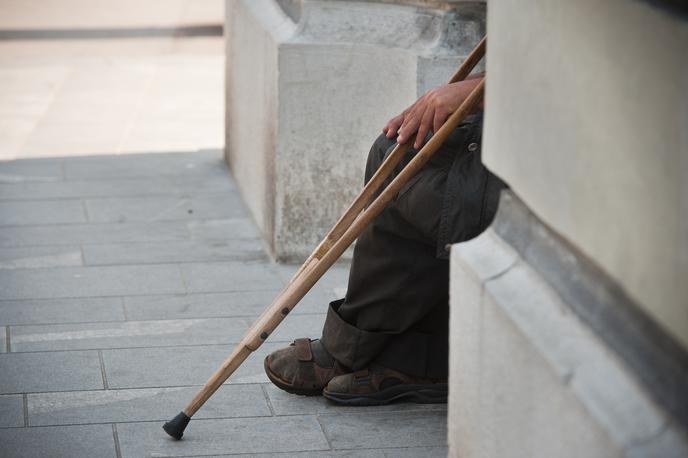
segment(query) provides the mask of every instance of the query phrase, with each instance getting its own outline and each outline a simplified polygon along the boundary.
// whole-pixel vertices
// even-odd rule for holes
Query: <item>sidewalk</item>
[[[298,267],[273,264],[222,160],[223,134],[223,37],[156,36],[160,29],[221,22],[221,1],[168,0],[108,2],[85,0],[13,0],[0,6],[0,394],[0,457],[78,457],[257,456],[445,456],[446,406],[395,405],[382,408],[341,408],[319,399],[288,395],[269,384],[261,363],[267,353],[300,337],[319,337],[327,303],[345,293],[348,266],[336,265],[268,340],[196,414],[180,443],[169,438],[160,427],[188,403]],[[86,38],[98,33],[133,33],[142,37]],[[70,38],[37,39],[43,33]]]
[[[446,407],[400,404],[382,408],[341,408],[318,398],[297,397],[280,391],[267,382],[262,369],[263,355],[301,336],[318,337],[327,302],[342,294],[346,285],[347,266],[335,266],[266,343],[195,416],[182,442],[171,441],[161,429],[162,423],[176,414],[202,385],[296,268],[270,262],[217,150],[187,154],[162,154],[36,159],[0,162],[0,394],[0,439],[3,457],[193,456],[276,453],[302,456],[444,456]]]

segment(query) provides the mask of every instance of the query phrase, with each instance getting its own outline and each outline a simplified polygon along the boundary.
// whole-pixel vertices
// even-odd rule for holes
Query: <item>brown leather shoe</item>
[[[264,363],[265,372],[270,380],[278,387],[290,393],[309,396],[320,395],[323,389],[332,378],[348,371],[335,360],[325,349],[320,340],[312,340],[305,338],[295,340],[290,346],[276,351],[266,357]]]
[[[393,370],[379,366],[374,366],[368,369],[334,377],[326,386],[323,391],[323,397],[340,404],[361,406],[382,405],[398,400],[404,400],[419,403],[447,403],[447,380],[422,378],[409,376]]]

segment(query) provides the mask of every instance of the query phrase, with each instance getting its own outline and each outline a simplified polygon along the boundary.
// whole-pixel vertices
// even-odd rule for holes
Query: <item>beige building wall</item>
[[[688,21],[641,1],[614,0],[604,1],[500,0],[488,4],[488,86],[483,159],[487,166],[511,185],[514,191],[536,214],[614,277],[640,305],[681,343],[688,347]]]

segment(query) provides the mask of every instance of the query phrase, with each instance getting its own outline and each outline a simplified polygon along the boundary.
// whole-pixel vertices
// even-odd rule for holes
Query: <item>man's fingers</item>
[[[403,113],[391,119],[383,129],[383,133],[385,134],[387,138],[393,138],[396,134],[404,119],[404,113]]]
[[[442,126],[446,120],[448,116],[448,115],[445,110],[441,110],[437,109],[439,110],[435,110],[434,114],[433,125],[433,132],[437,132]]]
[[[418,130],[414,144],[414,148],[418,150],[421,148],[425,141],[425,137],[426,137],[430,130],[431,124],[433,122],[435,109],[431,106],[428,106],[425,111],[422,117]]]

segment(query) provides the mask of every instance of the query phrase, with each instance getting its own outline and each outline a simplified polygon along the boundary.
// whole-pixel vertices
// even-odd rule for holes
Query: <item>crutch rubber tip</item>
[[[182,437],[185,429],[190,421],[190,417],[188,416],[182,411],[170,421],[166,422],[163,426],[164,431],[169,435],[179,441]]]

